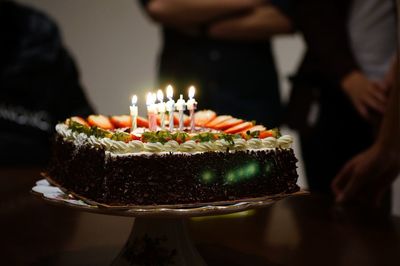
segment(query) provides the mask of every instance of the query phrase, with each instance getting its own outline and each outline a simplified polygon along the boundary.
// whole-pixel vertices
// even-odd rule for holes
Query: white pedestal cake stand
[[[51,185],[44,179],[37,182],[32,189],[33,194],[50,203],[88,212],[111,215],[136,217],[131,233],[127,242],[117,257],[111,265],[186,265],[195,266],[206,265],[203,259],[197,251],[186,229],[186,220],[191,217],[206,216],[226,214],[248,210],[263,207],[271,204],[286,197],[304,195],[309,193],[303,190],[290,194],[282,194],[265,197],[232,201],[209,203],[202,205],[174,205],[152,206],[107,207],[89,204],[72,196],[62,191],[57,187]]]

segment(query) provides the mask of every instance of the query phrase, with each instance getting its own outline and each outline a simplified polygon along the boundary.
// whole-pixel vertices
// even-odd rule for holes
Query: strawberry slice
[[[266,130],[266,128],[262,125],[256,125],[248,129],[244,130],[244,132],[248,131],[252,132],[256,131],[260,131],[261,132]]]
[[[142,117],[138,116],[137,119],[137,125],[138,127],[142,127],[149,128],[149,124],[148,120]]]
[[[262,139],[269,137],[274,137],[275,134],[274,133],[272,130],[263,130],[265,131],[261,131],[259,135],[259,138]]]
[[[158,113],[156,120],[157,120],[157,125],[160,126],[161,124],[161,117]],[[166,124],[170,121],[167,119],[167,115],[165,113],[165,122]]]
[[[216,114],[214,111],[208,110],[203,110],[195,113],[195,125],[198,126],[203,127],[209,122],[215,118],[216,118]]]
[[[167,114],[165,114],[165,119],[164,117],[165,121],[165,126],[169,125],[169,115]],[[157,125],[160,126],[161,124],[161,116],[159,113],[156,118],[157,121]],[[175,118],[174,119],[175,121]]]
[[[115,115],[117,116],[112,116],[110,119],[111,123],[113,124],[115,128],[122,128],[131,127],[132,123],[132,119],[131,116],[127,115]]]
[[[243,131],[245,131],[253,127],[253,123],[249,122],[244,122],[239,124],[238,124],[235,126],[229,128],[225,130],[225,133],[234,134],[239,133]]]
[[[87,120],[90,126],[96,126],[103,129],[107,129],[110,130],[114,128],[113,124],[112,124],[107,116],[101,115],[90,115]]]
[[[78,116],[74,116],[70,118],[70,120],[78,123],[85,126],[89,127],[89,125],[84,118]]]
[[[214,126],[214,129],[221,130],[223,130],[222,131],[235,126],[240,124],[244,121],[243,120],[235,118],[232,118],[225,121]]]
[[[184,126],[188,127],[189,125],[190,127],[190,117],[184,114]]]
[[[175,126],[179,124],[179,112],[174,112],[173,117],[174,115],[174,124]]]
[[[215,126],[232,118],[232,116],[226,115],[220,115],[222,116],[218,116],[212,120],[207,123],[206,124],[205,126],[209,128],[215,128]]]
[[[131,140],[141,140],[141,136],[135,135],[136,134],[131,134]]]
[[[183,117],[184,122],[184,126],[189,126],[190,124],[190,117],[188,115],[184,114]],[[179,112],[174,112],[174,124],[175,126],[179,125]]]

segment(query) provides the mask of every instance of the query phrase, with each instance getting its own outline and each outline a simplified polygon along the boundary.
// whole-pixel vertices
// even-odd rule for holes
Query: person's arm
[[[281,12],[278,8],[270,4],[264,4],[258,6],[247,12],[241,15],[237,15],[211,24],[208,31],[210,36],[214,38],[227,40],[248,41],[266,40],[270,38],[274,35],[292,32],[292,24],[288,17]]]
[[[152,19],[166,26],[181,28],[196,25],[202,25],[219,18],[228,15],[249,10],[260,4],[263,0],[199,0],[150,0],[145,3],[147,12]]]
[[[373,204],[379,204],[383,194],[398,175],[400,171],[400,72],[396,63],[395,79],[390,94],[387,108],[376,140],[372,146],[365,151],[356,156],[347,163],[333,181],[332,188],[336,196],[337,201],[341,202],[345,202],[361,198],[366,195],[370,199]]]

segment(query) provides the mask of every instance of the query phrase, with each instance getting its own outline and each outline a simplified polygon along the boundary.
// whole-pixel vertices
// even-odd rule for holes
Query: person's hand
[[[350,201],[359,201],[370,204],[374,206],[379,206],[384,193],[399,173],[400,165],[400,152],[394,148],[385,148],[381,145],[376,143],[365,151],[357,155],[346,164],[332,182],[332,189],[336,197],[336,201],[342,203]],[[398,147],[398,145],[394,145],[394,147]]]
[[[150,0],[146,7],[147,11],[152,18],[164,25],[174,27],[179,29],[181,28],[192,27],[196,25],[208,23],[218,18],[239,12],[243,12],[251,9],[261,4],[265,0],[189,0]]]
[[[292,25],[289,19],[276,8],[273,5],[266,4],[260,5],[245,13],[240,15],[238,15],[218,21],[210,25],[209,30],[209,35],[214,38],[220,39],[246,41],[265,40],[269,39],[272,35],[282,33],[288,33],[292,31]]]
[[[369,120],[371,119],[370,109],[380,114],[384,113],[387,102],[387,88],[381,84],[369,80],[365,75],[358,71],[354,71],[343,79],[342,84],[343,89],[350,99],[358,112],[364,119]]]

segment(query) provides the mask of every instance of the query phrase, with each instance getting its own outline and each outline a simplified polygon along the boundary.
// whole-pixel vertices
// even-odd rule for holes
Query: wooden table
[[[385,215],[378,210],[369,210],[356,206],[345,208],[333,205],[331,200],[321,195],[312,195],[307,197],[286,199],[266,208],[228,216],[196,218],[189,220],[189,228],[201,254],[209,265],[400,265],[400,218]],[[29,192],[34,182],[39,176],[40,168],[15,166],[17,167],[0,168],[0,265],[109,265],[123,246],[130,232],[134,219],[78,212],[67,208],[52,206],[34,197]]]

